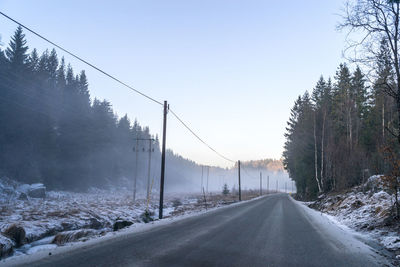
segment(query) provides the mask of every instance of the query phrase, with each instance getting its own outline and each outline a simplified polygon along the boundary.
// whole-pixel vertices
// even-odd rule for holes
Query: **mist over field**
[[[400,266],[400,0],[341,0],[319,1],[249,1],[106,1],[55,1],[0,0],[0,232],[0,266],[328,266]]]

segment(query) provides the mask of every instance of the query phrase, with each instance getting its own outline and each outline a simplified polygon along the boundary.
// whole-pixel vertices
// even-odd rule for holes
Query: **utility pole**
[[[241,201],[241,184],[240,169],[240,159],[238,162],[238,176],[239,192],[239,201]]]
[[[292,191],[291,189],[293,195],[294,191],[294,182],[292,180]]]
[[[135,162],[135,170],[134,175],[133,192],[133,200],[135,203],[136,197],[136,193],[137,181],[138,159],[138,139],[136,139],[136,146],[135,153],[136,151]]]
[[[269,193],[269,174],[267,177],[267,193]]]
[[[285,193],[287,193],[287,182],[285,182]]]
[[[159,212],[159,219],[162,219],[163,215],[163,207],[164,187],[165,167],[165,160],[166,140],[166,134],[167,120],[168,106],[167,101],[164,101],[163,121],[163,132],[162,147],[161,166],[161,170],[160,189]]]
[[[149,141],[149,150],[148,169],[147,188],[147,194],[146,199],[149,199],[150,193],[150,183],[151,165],[151,153],[153,152],[152,147],[152,142],[156,140],[152,138],[136,138],[136,146],[134,149],[134,150],[136,153],[136,167],[135,171],[134,190],[134,200],[136,196],[136,190],[137,172],[137,160],[139,147],[138,146],[138,141]],[[144,151],[145,151],[144,147],[143,150]]]
[[[262,172],[260,172],[260,197],[262,194]]]
[[[147,198],[149,201],[150,193],[150,183],[151,161],[152,145],[152,143],[153,139],[149,139],[149,152],[148,167],[148,171],[147,188]]]
[[[278,192],[278,180],[276,180],[276,192]]]
[[[206,189],[207,195],[209,193],[208,189],[209,179],[209,166],[207,166],[207,180]]]
[[[203,171],[204,167],[202,164],[201,169],[201,194],[203,191]]]

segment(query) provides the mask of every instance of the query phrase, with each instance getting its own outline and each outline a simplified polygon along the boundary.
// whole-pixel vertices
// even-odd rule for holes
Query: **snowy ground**
[[[88,193],[80,193],[47,191],[45,199],[28,197],[23,200],[19,199],[20,192],[12,191],[12,187],[2,184],[0,180],[0,258],[24,254],[32,254],[44,249],[54,248],[67,243],[77,241],[86,241],[93,238],[105,235],[114,230],[116,222],[124,223],[131,223],[135,226],[143,224],[148,218],[143,215],[148,205],[143,198],[133,202],[131,192],[121,189],[113,191],[92,190]],[[203,195],[189,194],[167,194],[165,198],[163,214],[165,218],[200,212],[204,210],[234,203],[237,199],[235,195],[208,194],[205,200]],[[19,245],[16,239],[7,234],[15,226],[25,231],[25,236]],[[154,198],[149,202],[150,220],[158,218],[158,199]],[[258,195],[254,192],[246,192],[244,199],[254,198]],[[14,188],[19,188],[14,184]]]
[[[384,247],[400,256],[400,234],[399,223],[390,219],[390,217],[393,201],[392,196],[385,192],[383,188],[380,176],[372,176],[365,185],[356,187],[349,191],[338,194],[333,194],[321,196],[317,201],[311,202],[305,202],[304,204],[327,214],[330,219],[340,224],[368,235],[374,239],[379,241]]]

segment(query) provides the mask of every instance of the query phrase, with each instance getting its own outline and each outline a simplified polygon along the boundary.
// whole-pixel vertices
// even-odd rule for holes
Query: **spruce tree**
[[[27,42],[21,26],[19,26],[15,32],[9,44],[9,46],[6,50],[5,53],[10,63],[10,68],[11,66],[12,71],[17,72],[19,73],[25,69],[25,64],[27,60],[28,56],[27,51],[28,51],[28,47],[26,44]]]

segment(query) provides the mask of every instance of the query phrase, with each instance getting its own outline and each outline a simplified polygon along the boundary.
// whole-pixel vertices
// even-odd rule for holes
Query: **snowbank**
[[[369,235],[380,242],[383,246],[399,255],[400,253],[400,234],[399,223],[390,219],[391,212],[393,204],[393,198],[384,190],[381,176],[371,176],[364,185],[358,186],[344,193],[337,194],[330,194],[322,196],[315,202],[307,203],[308,206],[323,212],[333,217],[331,218],[352,229],[363,232]]]
[[[115,227],[116,222],[124,222],[124,227],[133,224],[132,228],[139,224],[145,224],[143,215],[147,207],[147,203],[143,198],[133,202],[131,192],[123,189],[110,191],[95,189],[91,190],[87,193],[78,193],[58,191],[46,191],[46,198],[33,198],[29,196],[24,200],[19,197],[20,193],[26,192],[32,188],[42,188],[41,184],[31,185],[21,185],[15,183],[9,186],[0,178],[0,232],[2,233],[13,224],[23,228],[25,232],[25,239],[22,245],[17,247],[13,241],[1,235],[0,244],[1,251],[0,259],[13,253],[14,255],[27,254],[50,247],[76,241],[85,241],[91,238],[102,236],[106,233],[121,229],[120,225]],[[173,194],[165,196],[164,205],[164,218],[199,212],[200,211],[233,203],[238,198],[234,196],[208,195],[206,204],[202,195],[192,195]],[[148,208],[151,212],[150,221],[158,218],[158,199],[151,199]]]

